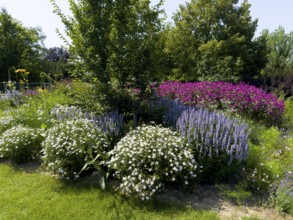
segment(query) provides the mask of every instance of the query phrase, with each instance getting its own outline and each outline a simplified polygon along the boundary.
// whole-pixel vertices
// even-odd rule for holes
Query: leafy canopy
[[[39,63],[43,49],[43,41],[45,37],[41,32],[40,28],[27,28],[23,26],[20,22],[16,20],[3,8],[0,11],[0,74],[0,81],[8,81],[8,73],[11,72],[11,76],[15,81],[15,76],[12,74],[16,68],[24,68],[28,70],[34,74],[36,74],[36,67]]]
[[[171,28],[168,35],[166,50],[173,59],[173,78],[184,80],[197,80],[201,81],[208,80],[219,80],[236,81],[254,76],[264,64],[265,59],[263,59],[261,42],[253,40],[254,35],[257,25],[257,20],[252,20],[249,10],[250,6],[246,0],[238,7],[238,0],[191,0],[190,2],[180,6],[180,8],[174,16],[175,27]]]

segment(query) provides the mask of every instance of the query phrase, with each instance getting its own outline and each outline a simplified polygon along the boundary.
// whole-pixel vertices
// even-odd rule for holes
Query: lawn
[[[50,176],[36,172],[28,172],[20,168],[16,168],[6,163],[0,163],[0,174],[1,178],[0,185],[0,205],[1,209],[0,214],[0,220],[17,219],[51,219],[60,219],[64,220],[69,219],[130,219],[194,219],[200,220],[209,219],[207,220],[219,219],[215,213],[208,211],[196,210],[189,208],[156,202],[145,204],[137,204],[136,201],[131,201],[123,198],[116,194],[99,190],[97,186],[92,182],[86,181],[81,181],[77,183],[66,183],[53,178]]]

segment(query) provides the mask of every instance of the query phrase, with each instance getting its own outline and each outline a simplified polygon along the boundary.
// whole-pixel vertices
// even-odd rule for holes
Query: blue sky
[[[36,27],[38,26],[42,28],[43,32],[47,37],[44,42],[46,47],[60,46],[64,44],[60,39],[56,32],[56,28],[63,30],[63,25],[60,20],[59,17],[52,12],[53,8],[49,0],[0,0],[0,7],[6,8],[9,13],[27,27]],[[258,35],[264,29],[268,29],[271,31],[275,30],[280,25],[284,27],[287,33],[293,31],[293,15],[292,11],[293,7],[293,0],[247,0],[251,5],[251,15],[253,19],[258,18],[258,29],[255,35]],[[179,8],[179,4],[184,4],[187,0],[165,0],[164,8],[170,21],[173,13]],[[68,11],[67,0],[56,0],[57,3],[63,10]],[[159,0],[152,0],[153,4]]]

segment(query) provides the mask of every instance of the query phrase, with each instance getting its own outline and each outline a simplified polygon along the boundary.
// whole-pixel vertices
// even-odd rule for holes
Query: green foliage
[[[195,173],[197,166],[192,154],[191,149],[177,133],[173,132],[169,129],[158,126],[142,126],[130,132],[123,138],[118,143],[113,150],[108,153],[113,156],[108,163],[110,168],[115,169],[115,175],[122,181],[119,188],[123,194],[129,195],[133,195],[143,200],[148,200],[158,191],[163,187],[165,182],[173,182],[177,181],[182,182],[187,185],[190,178],[195,177]]]
[[[97,115],[105,112],[112,109],[109,108],[109,100],[105,100],[105,95],[102,93],[105,92],[101,88],[88,83],[85,83],[79,80],[74,80],[73,83],[69,83],[66,87],[63,87],[63,91],[65,95],[69,97],[73,100],[72,104],[75,106],[80,107],[83,111],[96,113],[95,114]]]
[[[18,78],[13,74],[14,70],[22,66],[32,72],[33,77],[37,77],[36,69],[39,64],[43,48],[42,43],[44,37],[39,28],[28,28],[24,27],[21,23],[13,18],[6,10],[2,8],[0,11],[0,42],[2,42],[0,46],[0,81],[8,81],[8,75],[10,72],[12,81]]]
[[[266,40],[267,50],[267,57],[268,61],[262,73],[262,79],[265,85],[266,85],[272,90],[281,91],[289,95],[293,95],[293,85],[292,87],[293,81],[293,32],[285,33],[285,29],[281,26],[272,32],[265,30],[262,33],[262,38]]]
[[[257,141],[249,143],[249,148],[250,146],[248,161],[247,159],[245,170],[247,174],[246,178],[248,179],[248,188],[257,191],[266,191],[270,185],[275,181],[282,177],[287,170],[292,170],[293,159],[292,155],[293,145],[293,139],[290,133],[285,137],[278,129],[273,127],[269,128],[262,127],[257,129],[254,128],[251,133],[257,132]]]
[[[69,62],[68,61],[69,57],[69,53],[65,48],[61,47],[62,48],[56,47],[55,47],[47,49],[44,53],[45,57],[42,61],[42,72],[40,75],[42,81],[44,82],[49,81],[49,82],[54,81],[59,81],[65,79],[69,77],[69,73],[68,73],[71,66]]]
[[[283,115],[283,125],[284,125],[290,129],[293,130],[293,97],[286,99],[285,102],[285,111]]]
[[[240,206],[246,202],[246,201],[252,197],[252,196],[251,192],[247,191],[243,185],[244,184],[240,184],[242,183],[235,185],[235,187],[227,189],[226,188],[225,186],[220,186],[222,189],[221,195],[228,198],[234,202],[239,206]]]
[[[95,1],[85,0],[77,2],[69,0],[72,17],[68,17],[63,14],[54,0],[51,1],[54,7],[54,12],[59,15],[66,28],[66,34],[71,40],[70,50],[72,53],[72,59],[76,64],[76,76],[81,76],[88,79],[96,78],[99,82],[105,86],[109,84],[111,80],[117,80],[123,87],[128,80],[143,88],[148,81],[154,79],[159,71],[158,65],[160,52],[157,48],[161,47],[161,43],[158,39],[161,26],[161,21],[159,18],[161,1],[155,7],[150,7],[150,1],[138,1],[134,0],[118,1],[107,1],[109,0]]]
[[[272,74],[282,74],[283,71],[288,68],[293,68],[293,32],[286,34],[284,28],[280,26],[277,29],[270,33],[267,29],[262,32],[262,35],[266,40],[268,51],[267,58],[268,56],[268,62],[265,68],[265,74],[269,75]]]
[[[51,119],[51,109],[58,104],[66,104],[71,103],[71,99],[63,93],[63,85],[59,84],[51,91],[43,90],[39,90],[37,95],[29,96],[25,96],[22,100],[23,104],[14,108],[10,108],[7,112],[7,116],[12,116],[14,119],[16,124],[21,124],[29,126],[35,128],[41,128],[42,125],[46,125],[48,127],[52,126]]]
[[[218,80],[235,81],[250,79],[254,77],[265,64],[264,47],[262,40],[253,40],[254,35],[257,25],[257,21],[252,21],[249,10],[250,6],[246,0],[238,7],[238,0],[219,0],[215,1],[209,0],[192,0],[184,5],[180,5],[180,9],[173,18],[176,26],[169,31],[166,48],[174,63],[172,78],[188,81],[214,81]]]
[[[270,193],[269,204],[274,207],[274,208],[280,212],[287,213],[293,216],[293,173],[290,171],[285,174],[285,176],[281,180],[274,183]]]
[[[108,146],[107,136],[100,130],[96,128],[92,122],[86,119],[76,118],[78,119],[69,120],[62,122],[56,124],[46,132],[46,140],[42,143],[43,149],[43,158],[44,164],[50,172],[57,175],[62,178],[79,178],[79,173],[87,162],[91,161],[96,162],[97,166],[96,168],[99,167],[98,161],[105,160],[106,153]]]
[[[0,157],[6,158],[16,163],[25,163],[29,161],[38,159],[40,153],[41,147],[42,137],[38,131],[34,129],[22,126],[23,125],[19,125],[7,130],[0,136]]]

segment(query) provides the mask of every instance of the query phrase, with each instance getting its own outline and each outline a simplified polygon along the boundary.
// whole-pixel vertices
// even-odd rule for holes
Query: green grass
[[[69,219],[123,219],[145,219],[149,220],[158,219],[187,219],[208,220],[219,219],[215,213],[204,210],[195,210],[190,208],[177,206],[156,202],[145,204],[141,204],[134,201],[130,201],[115,194],[110,192],[105,192],[98,189],[93,182],[81,182],[72,184],[66,183],[49,176],[35,172],[29,173],[4,163],[0,163],[0,220],[21,219],[43,219],[54,219],[55,220],[60,219],[64,220]]]

